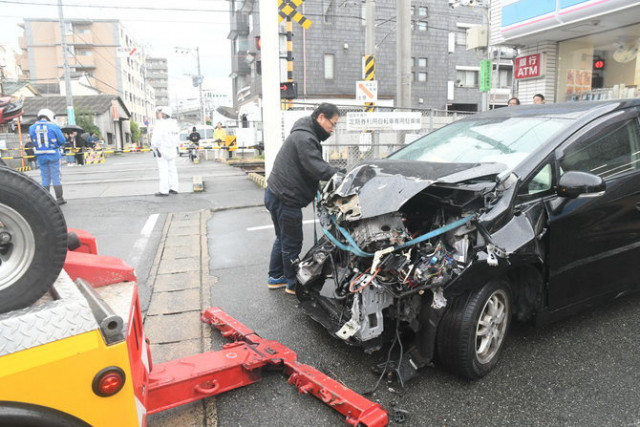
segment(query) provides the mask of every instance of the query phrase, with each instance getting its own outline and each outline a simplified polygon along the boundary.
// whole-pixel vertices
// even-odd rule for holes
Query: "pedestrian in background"
[[[339,170],[323,160],[321,142],[329,138],[335,129],[339,116],[339,111],[335,105],[323,102],[311,115],[297,120],[277,155],[267,182],[264,199],[265,206],[270,212],[276,235],[271,252],[268,275],[268,288],[273,289],[286,287],[285,292],[295,295],[296,273],[294,265],[298,260],[303,241],[302,209],[312,201],[318,189],[319,181],[329,179]]]
[[[37,121],[29,127],[29,132],[31,140],[33,144],[41,175],[41,180],[43,187],[49,191],[52,183],[58,204],[61,205],[66,203],[63,194],[60,171],[60,164],[62,156],[60,151],[65,143],[65,138],[59,126],[53,122],[55,115],[50,109],[41,109],[37,115]]]
[[[545,98],[543,94],[535,94],[533,97],[533,103],[536,104],[545,104]]]
[[[165,197],[170,194],[177,194],[179,189],[178,175],[175,160],[177,156],[179,139],[178,135],[179,131],[177,123],[172,117],[172,109],[167,106],[161,106],[156,109],[156,121],[151,139],[151,147],[156,158],[158,166],[159,176],[159,191],[154,196]]]
[[[190,134],[189,133],[188,139],[190,143],[188,151],[189,151],[189,157],[190,161],[194,162],[198,156],[199,140],[200,142],[201,136],[194,125]]]
[[[33,142],[30,140],[25,143],[24,148],[25,155],[27,158],[28,163],[30,168],[32,169],[36,169],[38,168],[37,161],[35,157],[34,146]]]
[[[508,100],[508,106],[515,106],[522,105],[517,97],[513,97]]]
[[[197,130],[195,126],[192,128],[192,132],[191,132],[188,137],[189,141],[195,145],[196,147],[199,146],[199,142],[201,138],[201,136]]]
[[[81,136],[76,133],[74,138],[75,144],[75,159],[77,164],[81,166],[85,164],[85,152],[86,140],[83,138],[84,132]]]
[[[214,141],[218,144],[218,152],[220,152],[226,141],[226,132],[224,128],[223,127],[221,122],[218,122],[214,131],[213,137]],[[219,157],[219,154],[216,154],[216,158]]]

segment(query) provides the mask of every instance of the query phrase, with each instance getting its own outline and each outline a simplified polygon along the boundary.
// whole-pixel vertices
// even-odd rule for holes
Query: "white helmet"
[[[44,108],[46,109],[42,109],[38,112],[37,117],[39,120],[41,117],[45,117],[47,120],[52,121],[54,120],[55,115],[51,110]]]
[[[172,108],[168,106],[161,106],[157,107],[156,111],[158,111],[167,116],[170,117],[173,115],[172,112]]]

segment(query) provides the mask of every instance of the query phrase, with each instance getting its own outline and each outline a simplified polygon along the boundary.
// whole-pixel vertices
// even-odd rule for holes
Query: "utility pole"
[[[396,0],[397,25],[396,56],[397,65],[396,88],[396,107],[403,108],[411,108],[411,93],[412,89],[411,68],[411,23],[410,2],[405,0]],[[403,145],[404,132],[398,132],[398,145]]]
[[[262,106],[263,138],[265,149],[265,171],[267,178],[270,173],[277,153],[282,145],[281,112],[279,105],[280,99],[279,49],[278,10],[276,0],[259,0],[261,41],[262,73]]]
[[[375,39],[375,14],[376,4],[375,0],[366,0],[365,9],[365,54],[363,62],[363,79],[366,81],[375,81],[375,58],[376,54]],[[361,140],[365,145],[369,145],[373,151],[374,157],[378,157],[379,150],[377,134],[372,131],[366,131],[361,134]],[[365,102],[365,111],[370,112],[375,112],[375,102]],[[353,158],[357,159],[357,149],[354,149]]]
[[[70,72],[67,55],[66,31],[63,11],[62,0],[58,0],[59,23],[64,70],[65,86],[67,109],[67,120],[69,125],[75,125],[75,115],[73,103],[73,98],[71,90]]]
[[[193,48],[174,47],[174,52],[182,54],[195,51],[196,55],[197,65],[197,76],[191,75],[192,79],[193,86],[199,88],[199,102],[200,118],[203,125],[206,125],[206,121],[203,98],[202,89],[202,84],[204,79],[201,73],[201,67],[199,51],[199,47]]]
[[[203,125],[206,125],[206,119],[203,100],[202,86],[203,82],[203,77],[201,73],[201,67],[199,51],[199,47],[196,47],[197,67],[198,78],[199,88],[199,98],[201,117],[201,121]]]

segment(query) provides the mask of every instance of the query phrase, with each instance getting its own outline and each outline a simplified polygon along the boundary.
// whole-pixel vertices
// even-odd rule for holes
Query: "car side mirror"
[[[607,185],[601,177],[590,173],[579,171],[567,171],[561,176],[557,190],[558,196],[574,199],[582,195],[587,195],[596,196],[605,191]]]

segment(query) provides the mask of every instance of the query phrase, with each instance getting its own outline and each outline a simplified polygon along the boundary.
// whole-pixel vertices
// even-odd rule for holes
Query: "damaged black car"
[[[335,174],[318,197],[316,205],[323,236],[299,262],[297,293],[302,309],[338,339],[371,352],[384,349],[383,353],[396,355],[385,362],[385,370],[391,364],[401,380],[410,378],[419,368],[436,363],[465,378],[476,379],[488,374],[499,360],[512,319],[546,322],[639,289],[636,263],[640,255],[640,100],[521,106],[496,110],[464,118],[419,139],[386,158],[357,165],[345,175]]]

